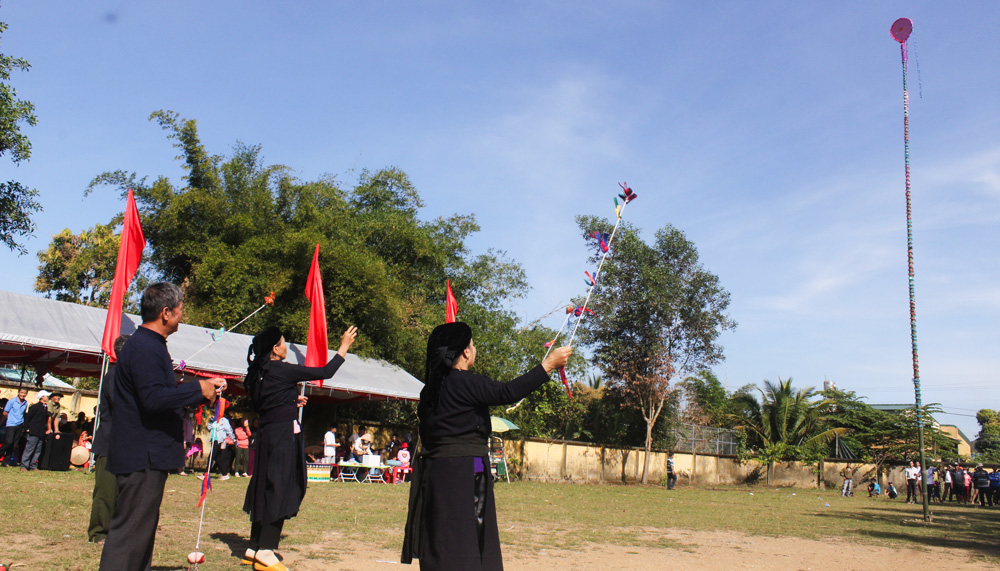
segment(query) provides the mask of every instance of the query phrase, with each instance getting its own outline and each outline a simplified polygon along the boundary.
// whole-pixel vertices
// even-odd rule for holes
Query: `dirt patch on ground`
[[[520,549],[516,546],[504,546],[505,568],[509,571],[554,571],[659,570],[667,568],[675,570],[828,570],[894,568],[916,569],[943,566],[953,570],[1000,568],[996,563],[962,549],[931,546],[916,548],[896,548],[864,544],[840,538],[822,541],[783,537],[763,537],[724,531],[694,531],[678,529],[632,531],[643,535],[643,547],[610,543],[605,545],[589,543],[576,550],[546,549]],[[313,548],[286,552],[286,562],[291,569],[313,571],[335,569],[362,571],[418,568],[400,566],[398,551],[381,550],[323,549],[328,558],[316,560],[317,551]],[[668,542],[671,547],[652,547],[654,541]]]

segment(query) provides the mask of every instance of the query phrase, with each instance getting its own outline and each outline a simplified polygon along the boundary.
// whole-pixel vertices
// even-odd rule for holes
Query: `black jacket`
[[[976,488],[988,488],[990,485],[989,477],[989,473],[983,470],[976,470],[972,475],[973,486]]]
[[[164,337],[146,327],[139,327],[126,343],[119,354],[114,373],[114,393],[112,403],[112,429],[109,442],[107,470],[115,474],[127,474],[148,469],[167,471],[182,468],[184,464],[181,408],[204,401],[198,381],[178,384]]]
[[[47,405],[41,402],[37,402],[27,408],[24,419],[24,424],[27,433],[33,436],[45,436],[47,429],[47,422],[48,418]]]

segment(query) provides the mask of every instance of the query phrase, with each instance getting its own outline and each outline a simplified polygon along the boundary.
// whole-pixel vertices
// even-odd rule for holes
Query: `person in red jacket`
[[[236,442],[234,468],[236,477],[249,477],[248,471],[249,459],[249,445],[251,434],[249,419],[244,418],[235,429]]]

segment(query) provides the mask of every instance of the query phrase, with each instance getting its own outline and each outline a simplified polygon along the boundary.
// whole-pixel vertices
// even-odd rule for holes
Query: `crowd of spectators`
[[[912,461],[903,470],[907,493],[906,502],[909,504],[922,503],[924,490],[921,479],[925,482],[928,501],[942,503],[948,502],[985,507],[1000,506],[1000,466],[989,470],[980,463],[970,467],[959,464],[944,464],[939,467],[930,466],[922,470],[919,462]],[[869,478],[867,487],[869,497],[877,497],[886,496],[894,500],[898,494],[891,480],[883,491],[875,478]]]
[[[28,390],[23,387],[13,399],[0,399],[3,417],[0,427],[0,466],[20,467],[23,472],[41,469],[47,466],[51,469],[65,470],[70,468],[70,455],[75,446],[89,450],[95,421],[81,411],[73,421],[62,403],[62,393],[43,390],[38,392],[34,403],[28,403]]]

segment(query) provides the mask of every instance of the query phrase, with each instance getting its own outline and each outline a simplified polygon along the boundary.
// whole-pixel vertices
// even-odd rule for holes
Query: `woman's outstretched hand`
[[[342,358],[346,358],[346,354],[356,339],[357,333],[357,328],[354,326],[350,326],[342,335],[340,347],[337,352]]]
[[[568,346],[565,346],[552,350],[549,354],[543,361],[542,365],[547,374],[551,372],[551,371],[565,366],[569,357],[572,353],[572,348]]]

